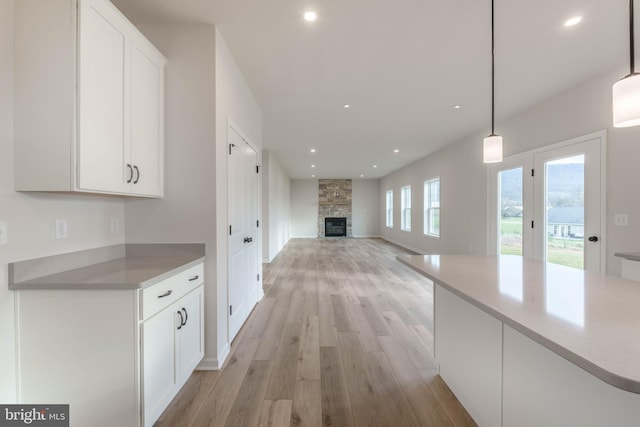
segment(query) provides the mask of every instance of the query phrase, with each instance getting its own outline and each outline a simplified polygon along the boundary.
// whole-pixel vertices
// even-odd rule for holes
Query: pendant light
[[[629,0],[629,14],[630,18],[629,23],[630,45],[630,73],[622,79],[615,83],[612,88],[613,96],[613,117],[614,127],[628,127],[640,125],[640,73],[635,72],[634,29],[634,0]]]
[[[484,139],[483,152],[483,163],[496,163],[502,161],[502,150],[503,140],[502,136],[496,135],[494,130],[495,116],[495,51],[494,28],[494,0],[491,0],[491,50],[492,63],[491,74],[491,134]]]

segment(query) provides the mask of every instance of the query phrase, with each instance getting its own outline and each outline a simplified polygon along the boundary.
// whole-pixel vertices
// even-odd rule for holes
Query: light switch
[[[68,225],[66,220],[57,220],[55,221],[56,231],[56,239],[63,239],[68,237]]]
[[[614,222],[616,226],[628,226],[628,215],[626,214],[615,214],[614,217]]]

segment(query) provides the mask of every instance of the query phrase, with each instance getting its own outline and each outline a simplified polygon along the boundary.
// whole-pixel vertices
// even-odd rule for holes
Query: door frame
[[[258,290],[257,301],[260,301],[264,295],[263,287],[262,260],[262,181],[262,155],[261,151],[233,120],[228,117],[227,122],[226,142],[228,147],[231,142],[231,130],[235,131],[256,153],[256,165],[259,171],[256,175],[256,193],[255,197],[256,209],[257,214],[260,225],[256,234],[256,241],[257,253],[256,260],[260,278],[257,282]],[[230,248],[231,240],[228,232],[230,224],[229,210],[230,206],[230,180],[231,176],[230,163],[230,156],[226,155],[226,162],[227,187],[226,202],[226,220],[225,235],[227,256],[226,257],[226,266],[227,270],[226,281],[226,304],[225,308],[226,316],[226,339],[229,346],[230,344],[230,317],[229,308],[230,304],[231,266]]]
[[[511,163],[515,167],[523,162],[525,158],[529,157],[531,166],[533,169],[533,159],[535,155],[595,139],[600,139],[600,215],[599,234],[601,247],[600,256],[600,270],[603,275],[606,271],[607,247],[607,235],[606,176],[607,130],[601,130],[595,132],[526,151],[505,158],[503,162],[489,165],[487,169],[487,220],[486,224],[487,234],[486,238],[487,244],[486,253],[492,255],[497,254],[497,225],[496,221],[498,196],[497,191],[497,172],[502,170],[509,169]],[[534,211],[526,214],[529,221],[535,216]],[[534,254],[529,251],[529,257],[533,258]],[[525,199],[530,197],[524,194]],[[534,243],[531,242],[531,249]]]

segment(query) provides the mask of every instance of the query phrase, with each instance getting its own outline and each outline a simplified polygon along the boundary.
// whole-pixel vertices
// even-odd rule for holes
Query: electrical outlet
[[[118,219],[114,218],[111,218],[110,223],[110,228],[111,234],[118,234],[120,231],[119,223]]]
[[[7,223],[4,221],[0,221],[0,245],[4,245],[8,244],[8,237],[7,233],[8,233]]]
[[[67,220],[56,220],[55,224],[56,226],[56,239],[64,239],[68,237],[68,227]]]
[[[626,214],[615,214],[614,217],[614,222],[616,226],[628,226],[628,215]]]

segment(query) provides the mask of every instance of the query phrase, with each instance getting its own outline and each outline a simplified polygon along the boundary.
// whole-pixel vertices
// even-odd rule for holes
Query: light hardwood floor
[[[196,371],[157,423],[155,427],[194,426],[387,426],[391,427],[428,426],[471,426],[476,425],[435,371],[436,367],[432,358],[433,340],[433,288],[431,282],[399,263],[396,256],[407,251],[379,239],[339,239],[292,239],[272,263],[264,266],[264,298],[257,306],[233,343],[231,353],[221,371]]]

